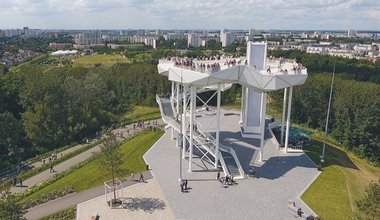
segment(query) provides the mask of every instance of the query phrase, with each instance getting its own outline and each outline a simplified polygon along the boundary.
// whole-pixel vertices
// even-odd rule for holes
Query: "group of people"
[[[252,167],[249,168],[248,176],[251,177],[256,177],[256,170]]]
[[[298,208],[297,211],[297,217],[302,217],[302,216],[304,213],[301,208]],[[297,208],[295,203],[293,200],[292,205],[293,203],[293,207]]]
[[[54,153],[48,158],[48,162],[51,163],[54,159],[55,161],[58,157],[59,156],[55,153]],[[45,164],[46,163],[46,159],[42,159],[42,163]],[[63,156],[62,152],[60,156],[62,157]]]
[[[224,177],[220,177],[220,173],[218,170],[217,175],[217,181],[218,179],[221,184],[221,187],[228,187],[226,186],[231,185],[235,182],[234,180],[234,176],[232,175],[227,175]]]

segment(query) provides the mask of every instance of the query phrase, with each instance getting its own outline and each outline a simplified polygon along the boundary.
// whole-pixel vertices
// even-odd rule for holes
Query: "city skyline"
[[[380,23],[380,17],[376,15],[380,9],[380,2],[373,0],[321,0],[317,2],[305,2],[298,0],[289,1],[277,0],[270,2],[262,0],[229,0],[209,1],[205,2],[200,0],[191,1],[157,0],[126,0],[93,1],[87,0],[70,0],[66,1],[48,0],[16,0],[1,3],[0,14],[0,29],[19,28],[27,25],[32,28],[51,29],[150,29],[220,29],[224,28],[237,29],[246,29],[250,28],[263,29],[302,30],[345,30],[350,29],[379,31]]]

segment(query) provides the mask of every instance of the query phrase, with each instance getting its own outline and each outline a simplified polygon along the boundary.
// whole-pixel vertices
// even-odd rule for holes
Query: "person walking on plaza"
[[[140,181],[145,182],[144,179],[143,174],[141,172],[140,175],[139,182],[142,182]]]
[[[220,178],[220,171],[218,171],[217,174],[217,180],[221,179]]]
[[[19,178],[20,187],[23,187],[22,180],[23,179]]]

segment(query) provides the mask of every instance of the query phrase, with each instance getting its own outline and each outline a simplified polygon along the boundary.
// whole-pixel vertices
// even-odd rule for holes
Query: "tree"
[[[22,216],[27,212],[23,208],[21,204],[17,202],[17,197],[13,194],[11,193],[9,189],[0,189],[0,219],[15,220],[17,220],[26,219]]]
[[[365,190],[365,196],[363,199],[356,202],[356,205],[359,211],[358,216],[361,219],[380,219],[380,178],[378,182],[379,183],[374,182],[370,183],[368,187]]]
[[[108,130],[105,140],[103,144],[100,148],[100,152],[97,154],[100,154],[100,159],[98,165],[100,169],[107,171],[108,174],[110,174],[112,181],[113,186],[115,186],[116,185],[115,180],[117,175],[124,173],[126,170],[122,168],[122,162],[123,164],[121,149],[120,151],[120,146],[116,139],[116,136],[109,131]],[[116,198],[116,188],[113,188],[114,200],[115,202]]]
[[[11,113],[6,112],[4,113],[0,113],[0,167],[3,168],[8,166],[12,164],[16,164],[20,158],[19,154],[21,150],[23,143],[25,134],[24,133],[22,125],[18,120],[13,117]]]

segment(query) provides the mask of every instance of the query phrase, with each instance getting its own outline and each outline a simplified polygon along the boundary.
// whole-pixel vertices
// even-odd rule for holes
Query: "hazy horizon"
[[[206,2],[201,0],[186,1],[164,0],[110,0],[106,1],[98,0],[69,0],[65,1],[51,0],[19,0],[7,1],[1,0],[0,13],[0,29],[8,29],[21,28],[25,26],[36,29],[76,30],[91,29],[113,30],[128,29],[146,29],[183,30],[206,29],[216,30],[225,28],[246,30],[252,28],[263,30],[346,30],[350,29],[359,30],[377,31],[380,27],[380,17],[378,13],[380,9],[380,1],[372,0],[322,0],[310,2],[305,2],[301,0],[275,0],[270,2],[262,0],[211,0]]]

